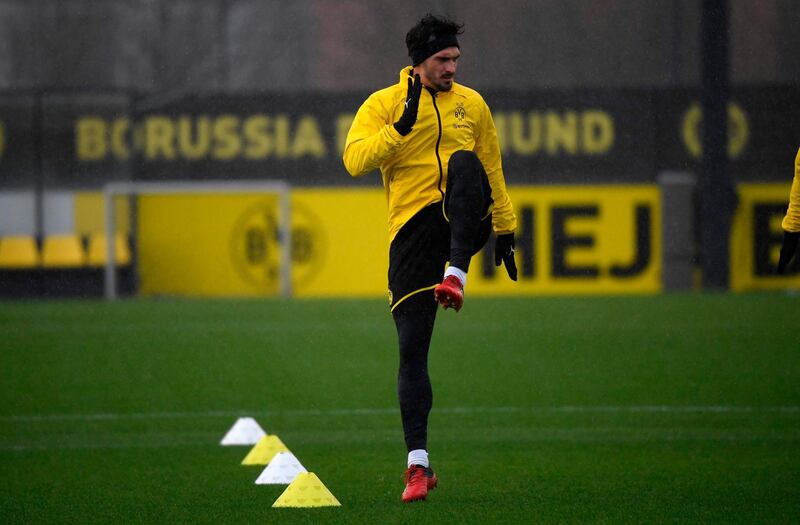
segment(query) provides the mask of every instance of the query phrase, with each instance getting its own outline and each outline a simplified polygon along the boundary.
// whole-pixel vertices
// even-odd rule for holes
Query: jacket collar
[[[406,79],[411,76],[411,72],[415,69],[411,66],[407,66],[400,70],[400,84],[404,86],[405,86],[407,81]]]
[[[404,87],[407,87],[407,78],[412,76],[413,66],[408,66],[400,70],[399,77],[399,84]]]

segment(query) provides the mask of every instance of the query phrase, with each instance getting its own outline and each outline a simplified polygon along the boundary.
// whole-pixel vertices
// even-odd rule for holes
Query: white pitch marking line
[[[248,416],[291,416],[310,417],[391,415],[399,412],[398,408],[355,408],[351,409],[296,409],[278,410],[182,412],[110,413],[19,415],[0,416],[1,422],[43,422],[66,421],[101,421],[163,419],[212,418],[224,418]],[[712,405],[708,406],[692,405],[685,406],[677,405],[607,406],[579,405],[566,405],[562,406],[550,406],[448,407],[434,408],[435,412],[442,414],[511,413],[661,413],[670,414],[693,413],[752,413],[756,414],[769,413],[777,413],[800,414],[800,406],[746,406]]]

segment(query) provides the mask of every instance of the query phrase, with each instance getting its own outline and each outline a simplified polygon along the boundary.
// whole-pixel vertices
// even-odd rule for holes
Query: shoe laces
[[[450,285],[457,290],[462,292],[463,294],[463,286],[460,280],[455,276],[451,275],[446,278],[444,282]]]
[[[408,486],[408,484],[416,481],[415,477],[416,478],[421,480],[425,480],[425,474],[426,470],[424,467],[413,465],[406,470],[405,475],[405,482]]]

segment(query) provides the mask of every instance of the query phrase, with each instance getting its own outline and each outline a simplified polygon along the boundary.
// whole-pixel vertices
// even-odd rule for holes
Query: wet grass
[[[680,294],[640,297],[588,297],[468,300],[462,313],[439,312],[430,365],[435,397],[429,436],[430,456],[442,483],[423,504],[400,504],[405,454],[395,396],[396,346],[394,327],[383,301],[85,301],[0,303],[0,505],[0,523],[560,523],[792,522],[800,513],[800,336],[796,327],[800,298],[777,294]],[[217,445],[238,415],[253,415],[269,433],[276,434],[343,504],[339,509],[271,509],[284,487],[253,485],[261,469],[239,465],[248,448]]]

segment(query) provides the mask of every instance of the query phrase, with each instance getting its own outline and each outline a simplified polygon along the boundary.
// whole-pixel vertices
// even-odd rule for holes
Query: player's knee
[[[448,177],[459,177],[468,176],[471,174],[480,173],[482,170],[482,165],[476,154],[472,151],[466,150],[458,150],[452,154],[448,162]]]

